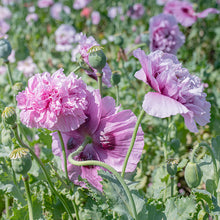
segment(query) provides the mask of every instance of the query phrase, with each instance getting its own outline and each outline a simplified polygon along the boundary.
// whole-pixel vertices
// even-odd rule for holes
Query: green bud
[[[1,141],[4,146],[11,146],[12,144],[13,132],[9,129],[7,129],[3,128],[1,132]]]
[[[22,91],[23,89],[23,83],[19,82],[18,82],[14,84],[12,88],[12,89],[14,93],[14,94],[18,94],[17,93]]]
[[[14,107],[6,107],[2,113],[2,118],[6,124],[13,125],[16,123],[17,115],[16,117],[16,112]]]
[[[94,72],[93,71],[89,65],[84,61],[80,54],[78,54],[77,57],[77,61],[80,67],[85,70],[90,72]]]
[[[115,44],[120,46],[121,48],[122,46],[124,41],[122,36],[120,35],[116,35],[114,38],[114,42]]]
[[[170,147],[176,152],[179,150],[180,146],[180,140],[178,139],[172,139],[170,143]]]
[[[11,53],[12,49],[10,44],[8,40],[6,39],[0,39],[0,58],[3,58],[6,62],[8,59],[8,57]]]
[[[185,173],[184,174],[185,180],[187,184],[190,188],[196,188],[200,184],[202,177],[203,174],[198,164],[197,164],[193,162],[189,162],[186,167],[185,169]]]
[[[167,171],[171,176],[175,176],[177,172],[177,166],[178,162],[175,160],[169,160],[167,163]]]
[[[120,83],[121,77],[119,73],[115,72],[114,74],[113,72],[112,79],[113,85],[118,85]]]
[[[16,174],[23,174],[21,175],[26,176],[28,171],[29,171],[32,165],[32,162],[31,157],[29,153],[29,150],[25,148],[18,148],[14,150],[13,150],[10,155],[10,158],[12,162],[12,167]]]
[[[101,72],[104,67],[105,67],[106,63],[106,57],[103,51],[101,50],[96,50],[98,51],[94,51],[90,53],[88,58],[90,66],[94,68],[95,69],[96,69]]]

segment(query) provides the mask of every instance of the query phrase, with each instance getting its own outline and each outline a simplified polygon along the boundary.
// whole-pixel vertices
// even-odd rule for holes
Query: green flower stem
[[[31,197],[29,183],[29,176],[27,175],[28,176],[23,176],[22,179],[23,179],[26,193],[28,206],[29,216],[29,220],[33,220],[34,219],[33,216],[33,209]]]
[[[82,66],[80,66],[76,67],[73,71],[75,73],[82,68],[80,67]]]
[[[129,148],[124,161],[122,171],[121,176],[124,177],[126,169],[127,164],[131,153],[136,139],[136,137],[138,130],[140,124],[143,117],[145,113],[146,112],[142,109],[137,120],[134,130],[131,141]]]
[[[9,61],[4,62],[6,63],[8,71],[8,75],[10,83],[11,88],[12,90],[12,87],[14,84],[11,72]]]
[[[174,193],[173,194],[174,190],[174,176],[170,176],[171,184],[171,197],[173,197]]]
[[[98,80],[98,88],[100,92],[101,98],[102,96],[102,75],[104,75],[100,72],[96,73]]]
[[[71,220],[73,220],[73,217],[70,209],[69,208],[69,207],[64,199],[57,191],[54,187],[49,175],[46,170],[42,162],[37,156],[31,148],[25,144],[23,142],[20,138],[18,134],[17,127],[17,125],[12,127],[13,131],[14,131],[15,137],[20,145],[25,148],[29,149],[30,152],[33,157],[37,162],[38,164],[41,168],[44,174],[45,178],[46,178],[51,189],[55,195],[59,198],[68,214],[69,214]]]
[[[70,186],[70,192],[72,195],[73,191],[73,190],[71,186],[69,185],[71,184],[69,179],[67,167],[67,163],[66,152],[65,148],[64,143],[61,132],[59,131],[57,131],[57,132],[59,136],[60,141],[62,149],[62,152],[64,160],[64,165],[65,173],[67,181],[67,185]],[[73,205],[77,220],[79,220],[79,216],[77,207],[74,200],[72,200],[72,205]]]
[[[116,90],[116,106],[120,105],[119,104],[119,86],[117,85],[115,86]]]
[[[6,215],[6,219],[9,219],[10,216],[9,211],[9,198],[7,194],[4,195],[5,199],[5,207]]]
[[[128,197],[132,207],[133,212],[133,216],[136,220],[137,218],[137,213],[134,201],[132,196],[128,188],[128,187],[121,176],[118,174],[116,170],[107,164],[104,163],[99,161],[94,160],[84,161],[77,161],[72,158],[74,156],[76,156],[76,152],[74,152],[68,156],[68,159],[70,163],[76,166],[90,166],[90,165],[103,167],[104,168],[108,170],[115,175],[118,180],[121,184],[125,191]],[[80,147],[82,151],[83,147],[84,149],[83,145]],[[80,152],[79,150],[78,152]]]

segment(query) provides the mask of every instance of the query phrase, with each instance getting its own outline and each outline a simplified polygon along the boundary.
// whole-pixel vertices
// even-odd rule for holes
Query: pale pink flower
[[[121,7],[120,6],[118,7],[112,7],[108,9],[108,17],[112,19],[114,19],[116,16],[121,15],[122,15],[123,12]]]
[[[167,2],[174,1],[172,0],[158,0],[155,2],[159,5],[163,5],[167,3]]]
[[[7,71],[7,70],[6,66],[0,66],[0,75],[2,75],[6,73]]]
[[[27,15],[25,21],[26,19],[26,21],[30,26],[34,21],[35,23],[38,19],[38,15],[35,13],[31,13]]]
[[[46,8],[52,5],[53,5],[54,1],[52,0],[38,0],[38,3],[37,4],[39,8]]]
[[[64,73],[63,74],[63,69],[60,69],[52,75],[50,73],[46,72],[42,74],[36,74],[28,80],[28,86],[24,91],[19,93],[16,98],[18,107],[21,111],[20,116],[21,122],[27,126],[27,127],[46,128],[50,130],[59,130],[63,132],[71,131],[77,129],[87,118],[85,111],[87,109],[89,100],[87,98],[88,91],[84,82],[73,73],[71,73],[66,77]]]
[[[30,76],[34,75],[34,74],[37,69],[37,65],[34,63],[32,58],[30,57],[25,58],[27,59],[18,62],[17,69],[22,72],[25,76],[25,77],[29,78]]]
[[[73,46],[72,44],[75,43],[75,37],[76,31],[74,27],[70,25],[64,24],[63,24],[56,30],[55,34],[56,40],[56,50],[59,51],[67,51],[71,50]]]
[[[92,23],[92,24],[97,25],[99,24],[101,17],[100,18],[100,13],[97,11],[93,11],[91,15]]]
[[[92,0],[75,0],[73,6],[74,9],[78,10],[83,8],[87,6]]]
[[[124,110],[118,113],[118,107],[115,107],[114,99],[108,96],[101,99],[100,95],[98,90],[95,90],[90,98],[90,104],[87,112],[88,120],[76,130],[71,132],[62,133],[67,156],[78,148],[83,142],[88,135],[92,138],[92,143],[86,145],[83,151],[77,156],[73,158],[80,161],[93,160],[101,161],[113,167],[116,171],[121,172],[124,160],[128,150],[133,132],[137,119],[131,110]],[[70,180],[76,184],[85,187],[84,183],[78,180],[79,176],[88,180],[88,182],[98,189],[102,191],[101,178],[97,173],[100,168],[96,166],[88,166],[78,167],[73,165],[67,161],[67,169]],[[141,156],[144,144],[143,132],[140,126],[139,127],[135,143],[126,168],[126,172],[132,172],[134,171]],[[59,138],[57,133],[52,133],[52,149],[53,153],[62,159],[62,165],[64,170],[64,162]]]
[[[12,5],[20,1],[18,0],[2,0],[2,4],[5,5]]]
[[[96,46],[100,46],[91,35],[88,39],[83,33],[79,34],[81,35],[79,42],[79,45],[75,48],[74,49],[72,55],[76,55],[78,49],[78,52],[86,63],[90,66],[91,70],[92,71],[87,71],[86,69],[86,73],[91,77],[97,80],[97,75],[96,77],[97,70],[91,67],[88,60],[89,54],[88,52],[91,47]],[[107,87],[111,87],[111,77],[112,73],[110,68],[108,64],[106,63],[105,67],[102,70],[103,74],[102,81]],[[72,61],[74,61],[77,59],[74,57],[72,57]]]
[[[62,13],[69,14],[70,14],[71,11],[69,7],[62,4],[63,3],[58,2],[56,3],[50,8],[50,12],[51,16],[52,17],[57,20],[61,20],[61,15]]]
[[[0,20],[0,38],[6,37],[5,36],[5,34],[9,31],[10,27],[10,25],[3,20]]]
[[[160,50],[164,52],[176,54],[178,49],[184,44],[185,40],[185,36],[180,31],[176,20],[174,16],[167,14],[160,14],[156,16],[155,16],[150,19],[149,35],[150,39],[150,47],[151,51]]]
[[[198,132],[196,124],[197,123],[202,126],[206,125],[210,119],[210,103],[206,101],[206,95],[203,91],[203,85],[198,77],[189,73],[187,69],[183,68],[175,55],[164,53],[158,50],[146,56],[144,50],[138,49],[134,51],[134,56],[139,59],[142,67],[135,75],[135,77],[141,80],[150,86],[155,92],[148,92],[145,96],[142,108],[150,115],[162,118],[168,117],[172,115],[181,114],[184,118],[186,126],[191,132]]]
[[[209,8],[199,13],[196,13],[193,8],[192,4],[186,1],[181,1],[176,0],[169,2],[165,5],[164,9],[164,13],[169,14],[171,14],[175,16],[176,20],[184,26],[188,27],[195,23],[197,20],[197,18],[203,18],[207,17],[209,13],[218,14],[220,11],[218,10],[213,8]]]
[[[140,18],[144,15],[145,11],[144,6],[142,5],[143,4],[138,3],[134,4],[135,5],[129,7],[129,10],[127,12],[127,16],[132,18],[133,19],[138,19]]]
[[[12,15],[10,10],[6,7],[0,6],[0,22],[1,20],[10,19]]]
[[[11,54],[8,56],[8,60],[10,63],[14,63],[16,61],[15,56],[15,50],[12,50]]]

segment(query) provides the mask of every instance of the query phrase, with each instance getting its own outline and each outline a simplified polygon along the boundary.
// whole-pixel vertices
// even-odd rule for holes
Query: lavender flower
[[[83,8],[87,6],[92,0],[75,0],[73,6],[74,9],[78,10]]]
[[[144,6],[142,4],[138,3],[134,4],[134,5],[129,7],[129,9],[127,13],[127,16],[132,18],[133,19],[138,19],[142,17],[144,15],[145,11]]]
[[[37,4],[39,8],[47,8],[52,5],[53,5],[54,1],[52,0],[38,0],[38,3]]]
[[[100,18],[100,13],[97,11],[93,11],[91,15],[92,23],[92,24],[97,25],[99,24],[101,17]]]
[[[50,12],[51,16],[52,17],[57,20],[61,20],[61,13],[70,14],[70,12],[71,12],[69,7],[62,4],[63,3],[58,2],[56,3],[50,8]]]
[[[35,63],[34,63],[32,58],[31,57],[27,57],[25,60],[21,61],[18,62],[17,69],[20,71],[28,78],[33,75],[34,75],[34,74],[37,69],[37,67]]]
[[[38,20],[38,15],[36,13],[32,13],[27,15],[25,21],[26,19],[26,22],[30,25],[34,22]]]

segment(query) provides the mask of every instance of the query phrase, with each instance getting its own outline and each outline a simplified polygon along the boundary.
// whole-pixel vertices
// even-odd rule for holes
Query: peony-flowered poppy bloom
[[[75,0],[73,6],[74,9],[78,10],[83,8],[87,6],[92,0]]]
[[[70,73],[67,78],[63,72],[63,69],[60,69],[52,75],[50,73],[46,72],[42,74],[37,74],[31,77],[28,81],[28,87],[23,91],[19,93],[16,98],[18,107],[21,111],[20,116],[21,122],[27,126],[27,127],[46,128],[50,130],[59,130],[64,132],[69,131],[76,129],[83,123],[84,123],[87,117],[84,111],[88,108],[88,103],[87,96],[89,92],[86,88],[86,84],[79,78],[79,80],[74,73]]]
[[[150,19],[149,38],[150,36],[150,47],[151,51],[160,50],[164,52],[175,54],[176,54],[178,49],[184,44],[185,40],[185,36],[180,31],[176,20],[174,16],[166,14],[160,14],[156,16],[155,16]]]
[[[78,35],[79,40],[78,43],[79,43],[77,47],[73,49],[72,54],[72,61],[75,61],[76,59],[76,54],[79,53],[84,61],[89,66],[91,70],[85,70],[88,75],[96,80],[97,80],[97,75],[96,77],[97,70],[91,67],[89,63],[88,56],[89,58],[89,49],[93,47],[94,46],[100,46],[95,40],[92,36],[88,37],[88,38],[82,33],[81,32],[79,37]],[[112,73],[110,68],[108,64],[106,62],[106,64],[102,70],[103,74],[102,81],[107,87],[111,87],[111,77]]]
[[[33,60],[30,56],[28,57],[24,60],[18,62],[17,69],[22,72],[25,76],[25,77],[29,78],[30,76],[34,75],[35,72],[37,68],[37,66],[33,61]]]
[[[127,12],[127,16],[132,18],[133,19],[138,19],[142,17],[144,15],[145,11],[144,6],[142,4],[138,3],[135,4],[129,7],[128,11]]]
[[[164,8],[164,13],[174,15],[177,21],[184,26],[188,27],[195,23],[197,20],[197,18],[204,18],[208,16],[208,14],[212,13],[214,14],[219,13],[219,10],[218,10],[214,8],[209,8],[199,13],[196,13],[193,8],[192,4],[186,1],[181,1],[176,0],[167,2]]]
[[[92,143],[86,145],[83,151],[79,155],[74,157],[74,159],[79,161],[94,160],[101,161],[113,167],[116,171],[121,172],[124,160],[130,144],[133,132],[137,119],[131,110],[124,110],[118,113],[118,107],[115,107],[114,99],[110,97],[101,98],[98,90],[95,90],[90,98],[90,104],[87,112],[88,120],[76,130],[71,132],[61,133],[64,141],[67,156],[78,149],[78,147],[82,144],[86,137],[90,136],[92,140]],[[100,168],[96,166],[83,166],[81,167],[75,166],[67,161],[67,169],[70,180],[79,185],[84,186],[86,185],[78,180],[79,176],[86,179],[95,187],[100,190],[102,189],[101,178],[97,173]],[[143,132],[140,126],[139,128],[133,150],[128,161],[126,172],[132,172],[134,171],[141,156],[144,144]],[[61,158],[63,163],[63,156],[59,138],[56,132],[52,134],[52,149],[53,153]],[[64,162],[63,164],[62,163],[64,169]]]
[[[192,132],[198,132],[196,124],[197,123],[202,126],[206,125],[210,119],[210,103],[206,101],[206,95],[203,91],[203,85],[198,77],[189,73],[187,69],[183,68],[175,55],[164,53],[161,51],[156,51],[151,53],[147,56],[143,50],[139,49],[134,51],[134,56],[139,59],[142,67],[135,75],[135,77],[141,80],[150,86],[155,92],[148,92],[145,96],[142,108],[150,115],[161,118],[165,118],[172,115],[181,114],[184,118],[187,128]]]
[[[51,17],[57,20],[62,20],[62,13],[66,14],[70,14],[71,12],[70,8],[68,6],[61,4],[63,3],[58,2],[54,4],[50,9],[50,13]]]

